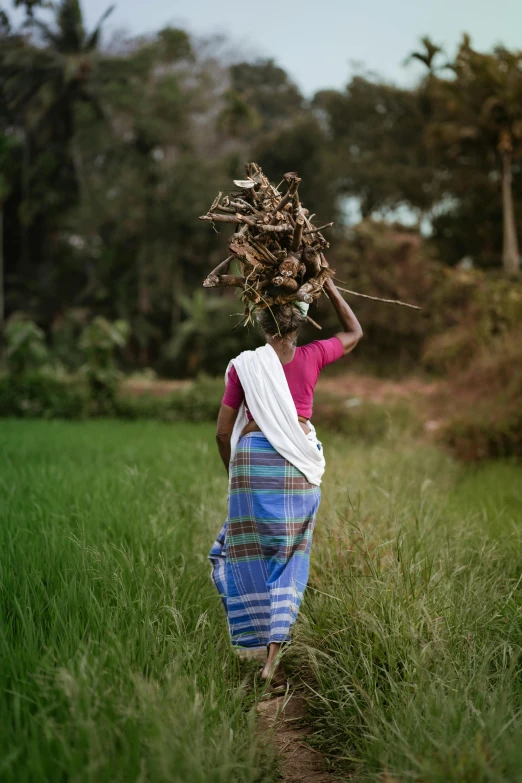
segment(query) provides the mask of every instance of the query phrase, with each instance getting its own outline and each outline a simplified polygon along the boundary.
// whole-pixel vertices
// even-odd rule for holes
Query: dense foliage
[[[323,90],[307,101],[283,69],[271,60],[230,63],[215,42],[196,41],[183,30],[168,28],[146,37],[103,41],[103,18],[93,31],[85,29],[79,0],[59,0],[49,24],[40,21],[40,2],[24,2],[28,20],[20,29],[11,25],[8,11],[1,12],[0,31],[0,325],[15,312],[26,312],[54,340],[65,326],[71,339],[62,354],[64,363],[74,370],[81,360],[74,348],[80,325],[97,316],[128,322],[131,334],[121,359],[126,367],[153,366],[162,374],[195,374],[205,362],[212,373],[235,351],[243,331],[230,332],[237,307],[233,295],[213,292],[201,300],[195,292],[206,272],[221,259],[227,243],[197,219],[208,207],[217,189],[226,189],[248,159],[256,159],[276,182],[285,171],[298,170],[303,179],[302,198],[313,213],[338,219],[331,250],[340,277],[356,272],[346,223],[347,203],[355,202],[364,218],[393,217],[398,209],[433,229],[428,245],[448,266],[470,256],[475,265],[515,271],[518,261],[516,222],[522,203],[519,157],[522,151],[522,73],[519,53],[498,49],[489,55],[475,52],[466,37],[454,61],[447,64],[439,49],[425,38],[423,51],[413,54],[426,65],[426,76],[412,89],[399,88],[364,74],[356,74],[343,90]],[[205,317],[203,303],[212,299],[212,312]],[[388,325],[396,315],[388,311]]]

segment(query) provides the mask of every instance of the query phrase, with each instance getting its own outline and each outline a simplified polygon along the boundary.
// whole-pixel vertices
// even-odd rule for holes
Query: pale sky
[[[323,87],[343,87],[353,71],[352,61],[357,61],[391,82],[410,84],[419,72],[417,65],[404,66],[405,57],[417,46],[420,37],[427,34],[437,43],[443,44],[451,54],[463,32],[469,32],[475,47],[483,51],[500,42],[511,48],[522,48],[522,0],[380,0],[258,0],[183,0],[116,0],[116,9],[107,23],[109,33],[121,27],[136,34],[156,30],[170,23],[204,36],[224,32],[243,54],[272,57],[284,67],[307,95]],[[81,0],[89,28],[93,26],[112,0]]]

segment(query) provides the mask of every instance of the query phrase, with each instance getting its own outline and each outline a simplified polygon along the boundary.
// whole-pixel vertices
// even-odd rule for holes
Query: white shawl
[[[325,467],[325,461],[321,444],[317,440],[313,426],[310,433],[305,434],[299,423],[297,413],[279,357],[271,345],[267,344],[253,351],[244,351],[229,363],[225,376],[226,383],[231,365],[234,365],[243,388],[248,409],[262,432],[276,451],[304,474],[310,483],[319,486]],[[231,438],[231,456],[233,456],[242,430],[248,421],[244,401],[240,407]]]

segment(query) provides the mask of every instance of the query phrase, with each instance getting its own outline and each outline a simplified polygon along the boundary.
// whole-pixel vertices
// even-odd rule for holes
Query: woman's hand
[[[324,285],[324,289],[334,308],[345,331],[335,334],[344,347],[344,356],[353,350],[363,335],[362,328],[355,315],[348,304],[341,295],[334,283],[332,278],[328,278]]]
[[[217,422],[216,440],[219,452],[228,474],[231,454],[231,437],[235,422],[239,411],[222,404],[219,411]]]

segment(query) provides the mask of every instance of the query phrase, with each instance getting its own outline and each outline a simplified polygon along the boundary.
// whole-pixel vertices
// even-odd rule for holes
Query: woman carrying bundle
[[[325,463],[322,448],[311,422],[314,388],[322,368],[352,351],[362,336],[361,324],[329,278],[323,286],[344,328],[332,338],[296,347],[297,333],[306,320],[307,305],[299,302],[288,303],[257,311],[257,318],[266,338],[266,344],[255,351],[244,351],[230,363],[226,375],[226,388],[217,422],[217,441],[220,455],[229,474],[229,506],[227,519],[210,553],[213,580],[225,605],[232,646],[243,648],[265,648],[268,657],[260,675],[275,687],[285,684],[277,657],[282,644],[288,640],[307,583],[312,534],[320,499],[320,485]]]

